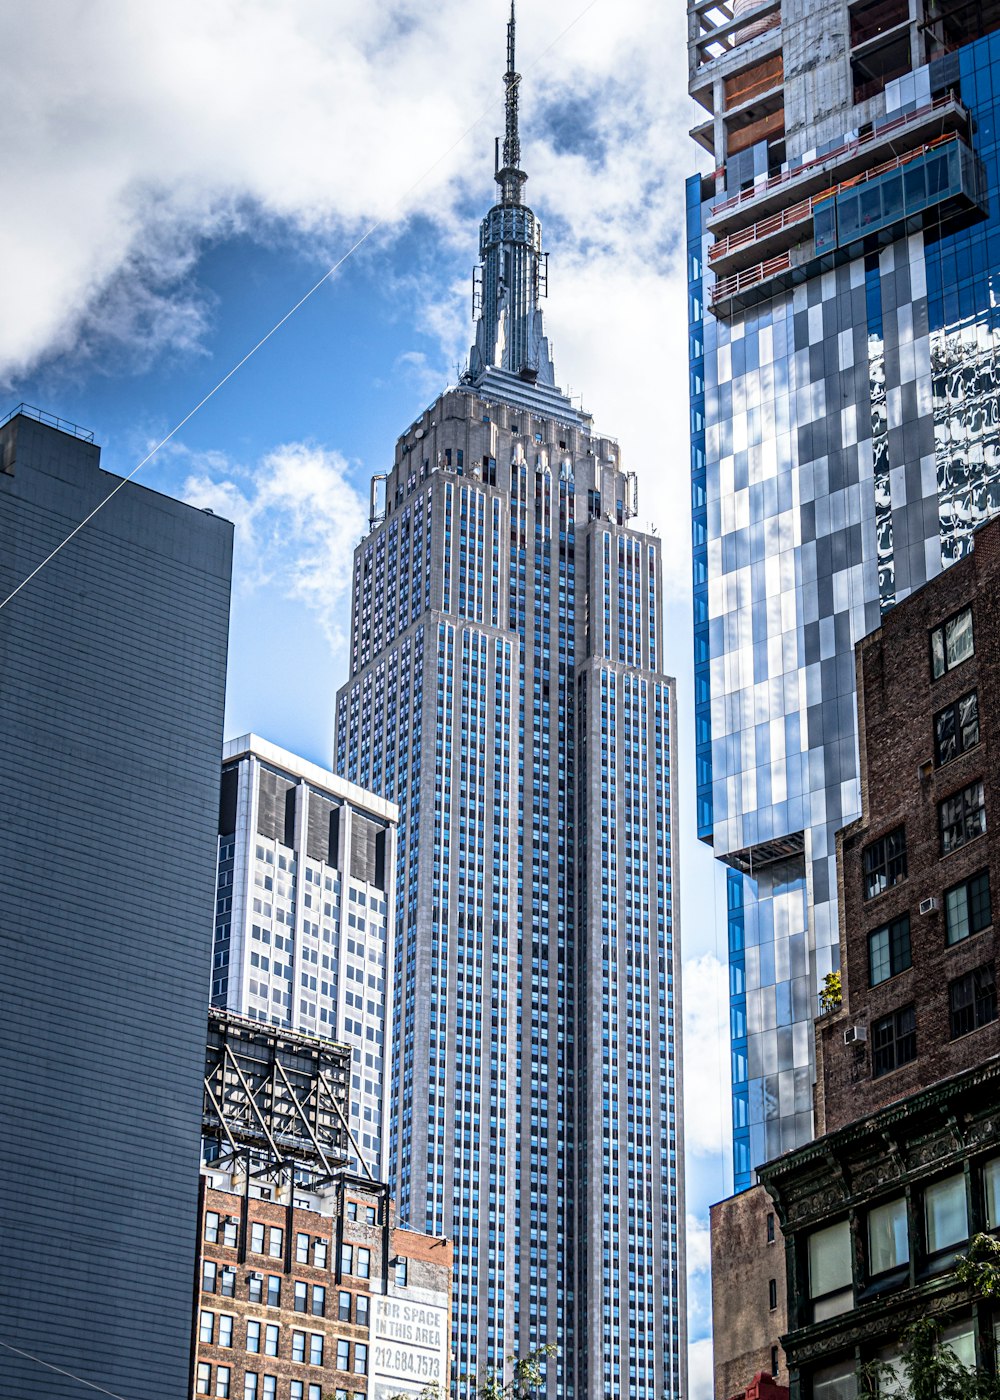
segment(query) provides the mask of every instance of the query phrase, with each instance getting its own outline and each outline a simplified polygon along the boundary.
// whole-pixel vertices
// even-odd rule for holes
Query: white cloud
[[[686,1244],[688,1272],[689,1276],[709,1271],[711,1263],[710,1232],[707,1218],[688,1213],[686,1224]]]
[[[431,399],[470,344],[468,268],[475,258],[477,222],[492,197],[492,137],[500,129],[506,0],[477,6],[450,0],[429,8],[408,0],[300,0],[136,5],[127,0],[61,5],[58,25],[47,6],[6,6],[0,14],[6,85],[0,111],[0,175],[15,192],[0,230],[0,383],[61,352],[94,365],[144,367],[162,350],[197,351],[212,316],[198,282],[199,254],[226,235],[297,237],[332,262],[372,220],[386,222],[363,256],[384,259],[385,243],[415,211],[431,221],[435,243],[455,253],[455,274],[447,286],[417,273],[403,278],[416,325],[440,341],[440,355],[408,368]],[[663,533],[668,586],[683,592],[690,579],[686,439],[687,412],[683,180],[700,158],[684,131],[690,119],[683,12],[637,0],[586,6],[582,0],[551,0],[544,6],[522,6],[518,36],[524,164],[530,175],[527,195],[543,222],[553,258],[548,319],[560,382],[582,392],[601,429],[620,437],[627,464],[640,473],[641,510]]]
[[[713,1400],[714,1390],[714,1382],[712,1348],[711,1338],[700,1340],[690,1345],[688,1353],[688,1400]]]
[[[686,1218],[685,1236],[687,1263],[687,1323],[689,1339],[697,1340],[711,1335],[712,1326],[711,1273],[711,1243],[708,1214],[697,1215],[689,1211]]]
[[[728,1159],[731,1151],[731,1076],[729,1060],[728,1005],[728,972],[726,966],[711,952],[683,963],[683,1035],[685,1148],[689,1157],[700,1155]],[[720,1188],[715,1198],[721,1198],[726,1192]]]
[[[349,594],[354,547],[367,525],[367,503],[348,479],[348,462],[338,453],[309,444],[291,442],[272,450],[252,472],[217,456],[201,458],[185,482],[182,496],[192,505],[213,510],[235,522],[239,567],[234,571],[241,587],[249,591],[267,584],[302,602],[316,614],[333,648],[341,648],[350,619]]]

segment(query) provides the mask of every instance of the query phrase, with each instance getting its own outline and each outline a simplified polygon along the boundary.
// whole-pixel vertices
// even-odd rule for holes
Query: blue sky
[[[470,295],[479,219],[493,200],[493,136],[501,130],[506,3],[327,0],[182,0],[138,6],[122,0],[60,6],[8,6],[0,19],[6,86],[0,113],[0,162],[7,196],[0,236],[0,409],[25,401],[94,429],[108,471],[128,472],[370,227],[370,237],[142,471],[142,483],[230,516],[237,527],[226,734],[253,730],[326,766],[331,762],[334,692],[345,675],[350,552],[365,524],[369,475],[391,463],[395,438],[454,377],[472,339]],[[640,516],[663,535],[668,590],[666,665],[679,681],[680,879],[685,1009],[693,1400],[709,1397],[706,1206],[729,1190],[727,1021],[721,892],[711,859],[694,837],[683,188],[700,155],[688,138],[684,7],[629,0],[520,0],[518,38],[526,196],[541,220],[551,265],[547,324],[560,384],[582,400],[640,478]]]

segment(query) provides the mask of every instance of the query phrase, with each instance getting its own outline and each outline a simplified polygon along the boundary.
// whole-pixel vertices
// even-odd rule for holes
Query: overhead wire
[[[180,420],[152,447],[127,476],[121,478],[108,494],[0,601],[0,610],[6,607],[96,516],[191,420],[347,261],[380,229],[389,221],[390,217],[505,99],[496,99],[487,105],[474,120],[398,197],[384,214],[370,224],[351,246]],[[600,1],[590,0],[571,21],[527,65],[525,72],[533,70]]]
[[[114,1400],[127,1400],[120,1394],[88,1380],[64,1368],[51,1364],[28,1352],[0,1340],[0,1348],[29,1360],[48,1370],[66,1377],[88,1388],[110,1397]]]
[[[6,607],[95,517],[186,425],[344,264],[388,221],[390,217],[433,172],[504,100],[498,99],[488,104],[475,119],[418,177],[390,206],[387,212],[367,227],[351,246],[176,424],[171,430],[152,447],[127,476],[120,479],[109,493],[74,527],[46,557],[0,601],[0,610]],[[0,1339],[0,1348],[52,1372],[66,1377],[89,1389],[118,1400],[128,1400],[124,1396]],[[589,0],[575,16],[527,65],[525,71],[531,72],[600,1]]]

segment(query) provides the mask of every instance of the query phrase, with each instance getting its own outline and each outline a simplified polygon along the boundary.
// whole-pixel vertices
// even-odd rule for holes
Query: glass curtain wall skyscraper
[[[692,134],[712,156],[712,174],[689,181],[687,193],[699,832],[727,864],[735,1182],[748,1186],[754,1167],[812,1137],[813,1020],[823,979],[840,961],[834,833],[860,813],[853,647],[893,605],[967,551],[974,526],[1000,508],[1000,254],[996,122],[1000,88],[1000,13],[995,6],[911,0],[770,0],[726,6],[695,0],[689,6],[689,89],[708,115]]]
[[[522,198],[513,18],[508,33],[507,124],[496,176],[501,195],[483,222],[474,291],[477,331],[468,372],[401,435],[390,471],[374,483],[371,530],[355,554],[351,676],[337,697],[337,771],[398,804],[391,1180],[402,1222],[455,1241],[453,1379],[459,1397],[510,1355],[553,1344],[545,1386],[549,1397],[680,1397],[685,1391],[683,1250],[676,921],[673,899],[673,682],[663,673],[663,598],[659,540],[634,528],[637,483],[621,466],[619,450],[558,388],[538,302],[546,280],[540,225]]]

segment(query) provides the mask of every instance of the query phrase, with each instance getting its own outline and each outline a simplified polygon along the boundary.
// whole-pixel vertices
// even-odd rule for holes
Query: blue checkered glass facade
[[[875,95],[848,85],[841,126],[804,127],[739,184],[730,158],[719,186],[697,177],[687,184],[698,832],[727,864],[734,1153],[736,1189],[750,1184],[755,1166],[812,1137],[813,1024],[824,979],[839,963],[835,833],[860,813],[853,644],[877,626],[884,611],[969,550],[974,527],[1000,508],[1000,181],[997,164],[996,109],[1000,96],[1000,33],[980,37],[884,83]],[[732,244],[722,244],[742,205],[775,208],[783,186],[809,189],[823,178],[827,194],[789,252],[728,277],[710,269],[732,265]],[[944,110],[954,113],[955,132],[926,151],[907,135]],[[780,48],[783,30],[811,22],[787,2],[768,32],[755,33],[747,46]],[[893,135],[889,161],[869,159],[873,171],[906,155],[898,168],[857,181],[866,143],[878,146],[881,125]],[[830,197],[841,166],[857,183]],[[747,222],[748,237],[768,237],[765,225]],[[785,103],[795,81],[786,56]]]

